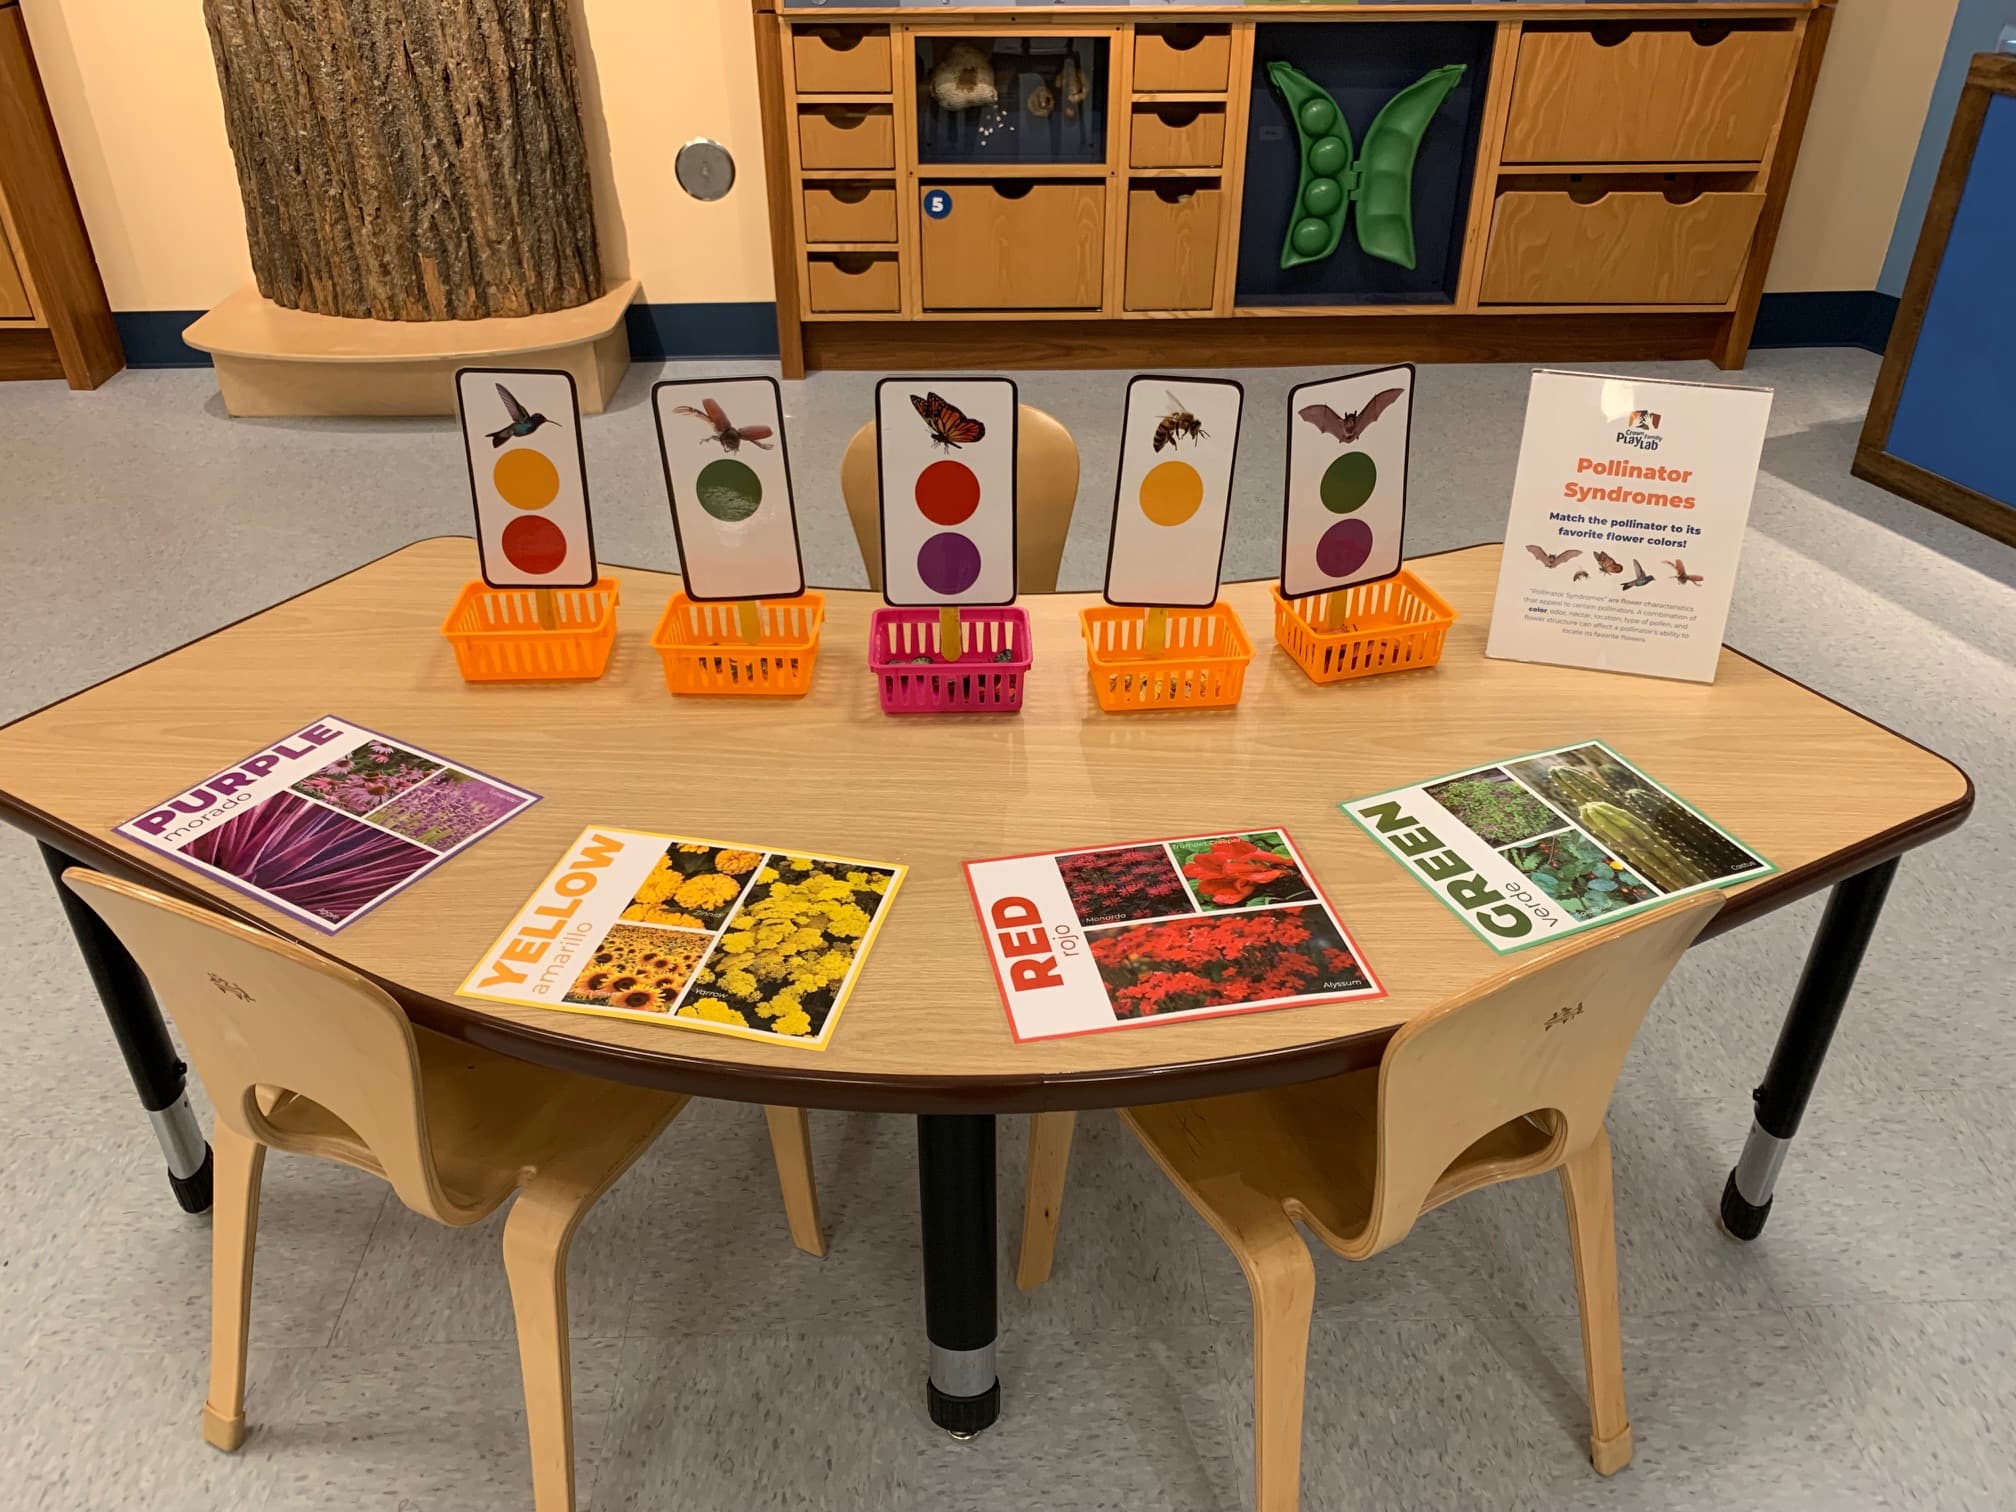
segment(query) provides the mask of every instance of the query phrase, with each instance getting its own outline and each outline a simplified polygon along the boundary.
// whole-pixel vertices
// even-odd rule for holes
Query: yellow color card
[[[467,997],[715,1031],[767,1042],[825,1048],[907,868],[798,851],[594,827],[584,831],[458,989]]]

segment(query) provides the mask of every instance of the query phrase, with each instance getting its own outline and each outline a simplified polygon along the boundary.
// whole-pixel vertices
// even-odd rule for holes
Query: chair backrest
[[[293,943],[145,888],[79,867],[65,871],[64,880],[104,919],[136,961],[183,1038],[222,1121],[239,1133],[286,1149],[289,1141],[265,1121],[258,1090],[275,1088],[308,1099],[343,1122],[409,1208],[445,1222],[459,1221],[461,1209],[441,1188],[428,1136],[414,1036],[404,1013],[388,995],[358,975]]]
[[[1018,405],[1017,488],[1018,585],[1021,593],[1055,591],[1064,547],[1076,501],[1079,478],[1079,453],[1069,431],[1052,416],[1027,404]],[[876,424],[872,420],[855,432],[843,456],[840,484],[872,590],[882,588],[882,569]]]
[[[1588,1145],[1599,1133],[1626,1056],[1647,1012],[1685,950],[1721,905],[1720,895],[1707,892],[1585,935],[1580,943],[1538,966],[1512,968],[1467,997],[1404,1025],[1387,1046],[1380,1068],[1375,1184],[1370,1222],[1350,1248],[1359,1255],[1376,1253],[1403,1238],[1419,1215],[1463,1193],[1502,1180],[1550,1169]]]

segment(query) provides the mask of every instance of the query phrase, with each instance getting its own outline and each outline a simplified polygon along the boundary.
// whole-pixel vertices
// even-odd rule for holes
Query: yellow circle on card
[[[1204,487],[1202,477],[1190,463],[1170,459],[1159,464],[1147,473],[1140,486],[1139,501],[1143,512],[1152,523],[1166,527],[1180,526],[1194,516],[1203,501]]]
[[[517,448],[503,453],[496,461],[493,472],[493,482],[499,494],[508,505],[521,510],[540,510],[551,504],[559,493],[560,479],[554,463],[542,452],[529,448]]]

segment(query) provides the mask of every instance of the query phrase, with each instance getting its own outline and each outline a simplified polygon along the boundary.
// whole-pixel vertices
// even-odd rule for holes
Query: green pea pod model
[[[1412,215],[1412,175],[1421,140],[1437,111],[1464,75],[1467,65],[1453,64],[1427,73],[1386,102],[1367,131],[1362,155],[1355,154],[1348,122],[1329,93],[1289,63],[1276,61],[1267,66],[1268,77],[1286,105],[1297,130],[1301,164],[1297,194],[1281,258],[1282,269],[1329,258],[1340,244],[1354,200],[1359,205],[1358,244],[1367,254],[1412,270],[1416,265]]]

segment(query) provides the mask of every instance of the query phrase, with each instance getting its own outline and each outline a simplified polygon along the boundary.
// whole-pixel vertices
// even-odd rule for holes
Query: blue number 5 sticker
[[[924,212],[930,219],[941,220],[949,216],[952,209],[952,199],[948,191],[941,189],[931,189],[926,191],[923,201]]]

